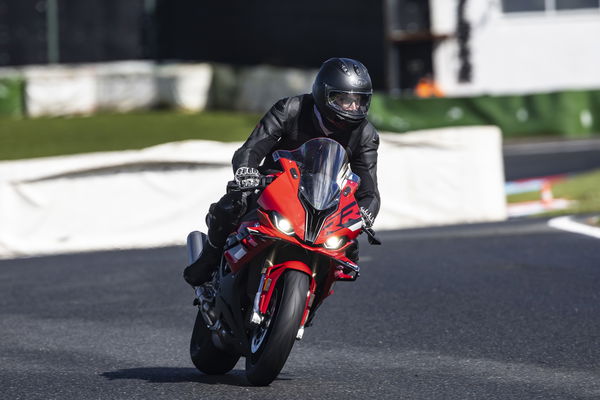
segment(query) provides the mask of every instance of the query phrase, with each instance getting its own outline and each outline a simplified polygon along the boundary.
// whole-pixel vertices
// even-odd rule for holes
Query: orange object
[[[437,84],[429,77],[422,77],[415,88],[415,93],[417,97],[425,98],[430,97],[444,97],[444,94]]]
[[[542,185],[541,194],[541,200],[543,205],[547,207],[551,206],[554,200],[550,181],[544,181]]]

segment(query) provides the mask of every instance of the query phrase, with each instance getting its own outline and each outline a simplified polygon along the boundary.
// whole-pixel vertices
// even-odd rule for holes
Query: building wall
[[[472,27],[469,43],[472,67],[472,83],[458,83],[458,71],[460,64],[457,38],[441,41],[434,51],[434,72],[437,80],[447,95],[504,94],[553,91],[558,90],[600,88],[600,9],[553,12],[503,13],[500,0],[471,0],[467,2],[466,17]],[[458,0],[431,0],[432,30],[440,34],[454,34],[456,27]]]

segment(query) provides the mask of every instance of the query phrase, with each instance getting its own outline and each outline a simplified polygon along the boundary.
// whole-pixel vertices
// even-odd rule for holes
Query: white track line
[[[591,226],[584,224],[579,223],[575,221],[569,216],[565,216],[554,218],[548,221],[548,225],[553,228],[559,229],[571,232],[585,235],[594,237],[600,239],[600,228]]]

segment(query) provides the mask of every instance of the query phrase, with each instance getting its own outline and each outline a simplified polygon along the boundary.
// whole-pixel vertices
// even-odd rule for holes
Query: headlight
[[[273,218],[276,226],[278,230],[287,235],[294,235],[294,229],[290,221],[284,218],[280,215],[276,213],[273,213]]]
[[[341,247],[342,247],[345,242],[345,238],[343,237],[331,236],[333,237],[328,238],[324,243],[324,247],[328,249],[337,249]]]

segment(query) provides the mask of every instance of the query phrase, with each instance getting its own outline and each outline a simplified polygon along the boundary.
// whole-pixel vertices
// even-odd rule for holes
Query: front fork
[[[254,325],[260,325],[263,321],[272,297],[274,289],[277,285],[278,280],[286,270],[293,269],[306,273],[310,279],[309,291],[306,296],[306,302],[303,317],[296,337],[297,341],[302,339],[305,324],[315,297],[316,284],[315,280],[317,264],[317,255],[313,255],[311,262],[311,268],[301,261],[288,261],[274,265],[274,261],[277,250],[275,247],[265,261],[264,267],[261,271],[261,279],[256,293],[254,298],[253,309],[250,320],[250,323]]]

